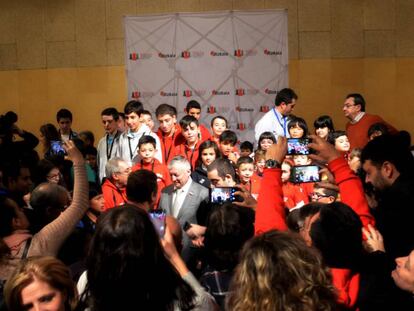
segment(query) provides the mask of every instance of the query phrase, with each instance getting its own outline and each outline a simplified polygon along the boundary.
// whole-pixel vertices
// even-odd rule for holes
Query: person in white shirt
[[[112,158],[116,156],[116,154],[119,149],[119,139],[122,133],[118,130],[118,126],[119,114],[116,108],[111,107],[103,110],[101,114],[102,122],[105,132],[105,136],[101,138],[98,144],[97,149],[97,161],[99,178],[100,182],[106,176],[105,171],[105,166],[108,161]]]
[[[143,107],[142,103],[138,101],[132,100],[127,103],[124,108],[125,117],[125,121],[128,128],[121,136],[120,139],[119,151],[118,155],[124,160],[131,163],[133,165],[140,161],[138,150],[138,144],[139,140],[142,136],[147,135],[152,136],[156,141],[156,149],[157,151],[155,157],[158,160],[162,163],[162,158],[161,147],[160,142],[158,137],[147,125],[142,123],[140,117]]]
[[[277,93],[275,100],[275,107],[265,114],[257,123],[255,127],[255,138],[258,142],[260,135],[264,132],[272,132],[275,136],[277,140],[279,136],[290,137],[288,129],[288,117],[292,112],[296,104],[298,97],[296,93],[292,89],[288,88],[284,88]]]

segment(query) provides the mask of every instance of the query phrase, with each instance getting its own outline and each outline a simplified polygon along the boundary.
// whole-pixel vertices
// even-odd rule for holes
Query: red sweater
[[[113,184],[109,179],[106,179],[102,186],[102,192],[104,197],[105,203],[105,210],[121,205],[125,204],[127,202],[126,189],[127,188],[121,189],[120,189]]]
[[[256,235],[266,232],[273,229],[285,231],[287,228],[283,203],[283,199],[281,173],[281,169],[265,169],[260,192],[256,211],[255,230]],[[368,207],[362,188],[362,184],[358,177],[352,171],[343,157],[331,161],[328,165],[329,168],[334,175],[337,183],[339,185],[342,201],[350,206],[359,216],[364,226],[369,223],[374,224],[374,219],[370,213]],[[340,301],[350,307],[354,306],[358,294],[359,278],[359,274],[347,269],[342,269],[332,268],[333,283],[338,291]]]
[[[174,134],[170,136],[165,136],[161,129],[158,129],[157,133],[156,133],[160,139],[161,147],[162,151],[163,163],[167,165],[171,159],[178,155],[176,151],[175,147],[181,139],[182,138],[180,126],[176,124]]]
[[[376,123],[382,123],[387,126],[390,132],[398,132],[394,127],[387,123],[380,117],[376,115],[366,114],[356,123],[352,125],[349,121],[346,125],[346,131],[350,144],[350,150],[357,148],[363,148],[367,144],[369,140],[368,135],[368,130],[370,126]]]
[[[155,206],[158,206],[158,204],[160,197],[162,189],[171,184],[171,180],[169,172],[167,166],[161,163],[156,159],[155,158],[153,163],[145,164],[147,163],[140,163],[142,162],[135,164],[132,168],[132,172],[142,169],[148,170],[154,172],[157,176],[157,183],[158,189],[157,194],[157,198]]]

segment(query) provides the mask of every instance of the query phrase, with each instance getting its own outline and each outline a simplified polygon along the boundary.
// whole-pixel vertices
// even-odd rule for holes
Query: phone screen
[[[295,166],[292,168],[291,177],[291,182],[296,183],[316,182],[320,182],[319,167],[315,165],[307,165],[305,166]]]
[[[66,152],[62,145],[64,143],[61,141],[51,141],[51,153],[55,155],[66,155]]]
[[[234,193],[238,190],[237,188],[233,187],[216,187],[210,189],[210,202],[212,203],[216,203],[221,204],[227,202],[234,202],[236,198]]]
[[[308,145],[310,141],[308,138],[291,138],[287,139],[287,154],[290,155],[306,155],[310,154],[309,148]]]
[[[157,210],[151,211],[149,213],[151,219],[158,234],[160,238],[164,237],[166,224],[166,212],[165,214],[164,210],[158,209]]]

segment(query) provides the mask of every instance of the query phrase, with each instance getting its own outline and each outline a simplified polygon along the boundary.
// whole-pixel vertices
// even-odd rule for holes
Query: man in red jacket
[[[130,165],[119,157],[114,157],[108,161],[105,167],[107,177],[102,185],[102,191],[105,201],[105,210],[112,208],[116,206],[123,205],[127,202],[126,188],[128,177],[131,171]]]

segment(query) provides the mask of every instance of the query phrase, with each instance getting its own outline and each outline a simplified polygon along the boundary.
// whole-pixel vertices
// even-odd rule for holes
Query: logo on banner
[[[230,92],[228,91],[217,90],[213,90],[212,93],[212,95],[230,95]]]
[[[265,56],[266,55],[282,55],[282,51],[274,51],[266,49],[264,51]]]
[[[207,109],[207,113],[212,114],[216,113],[216,107],[212,106],[208,106]]]
[[[235,51],[234,49],[234,56],[241,58],[241,57],[246,56],[252,56],[257,55],[257,51],[256,49],[244,50],[240,49],[236,49]]]
[[[176,92],[167,92],[161,91],[160,94],[160,96],[167,97],[173,97],[178,96],[178,93]]]
[[[129,59],[135,61],[141,59],[148,59],[152,57],[152,54],[150,53],[130,53],[129,55]]]
[[[151,97],[155,95],[155,93],[151,92],[145,92],[137,91],[133,91],[131,97],[135,99],[142,98],[146,98]]]
[[[210,54],[212,56],[228,56],[229,54],[228,52],[222,51],[211,51]]]
[[[160,58],[176,58],[176,54],[172,53],[168,54],[165,54],[161,52],[159,52],[158,55]]]
[[[183,92],[183,96],[186,97],[198,96],[202,96],[205,95],[206,91],[204,90],[184,90]]]
[[[204,56],[204,52],[202,51],[191,51],[193,52],[187,51],[183,51],[181,54],[181,56],[182,58],[187,59],[191,57],[192,58],[199,58],[203,56]]]
[[[247,89],[239,88],[235,90],[235,95],[239,96],[250,95],[255,95],[259,93],[259,90],[255,89]]]
[[[245,130],[246,128],[246,124],[244,123],[237,123],[237,129],[241,131]]]
[[[191,97],[192,95],[192,91],[190,90],[184,90],[183,92],[183,96],[186,97]]]
[[[255,110],[252,108],[243,108],[239,106],[237,106],[236,109],[236,111],[241,112],[252,112]]]
[[[263,105],[262,107],[261,105],[259,111],[262,112],[268,112],[270,109],[270,107],[266,105]]]
[[[275,95],[279,92],[276,90],[274,90],[266,88],[264,92],[267,94],[271,94]]]

